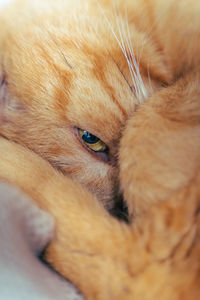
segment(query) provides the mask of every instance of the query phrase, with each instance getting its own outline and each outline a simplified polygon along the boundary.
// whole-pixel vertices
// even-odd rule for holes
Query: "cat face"
[[[102,201],[106,208],[112,209],[113,205],[112,199],[118,194],[118,176],[117,157],[119,140],[127,119],[133,114],[137,106],[164,82],[168,81],[167,72],[160,57],[156,53],[156,49],[151,42],[145,44],[145,38],[130,24],[130,29],[126,29],[128,44],[123,48],[123,43],[118,41],[115,35],[117,17],[122,22],[121,27],[125,28],[127,20],[120,16],[114,15],[107,2],[102,1],[100,8],[93,3],[79,0],[73,4],[60,2],[47,1],[43,4],[39,1],[17,1],[13,7],[7,9],[2,16],[2,29],[0,35],[1,87],[1,120],[0,133],[8,138],[26,146],[44,157],[55,167],[85,186]],[[141,57],[141,69],[134,61],[132,50],[132,43]],[[93,150],[95,142],[105,147]],[[147,76],[152,73],[151,85]]]

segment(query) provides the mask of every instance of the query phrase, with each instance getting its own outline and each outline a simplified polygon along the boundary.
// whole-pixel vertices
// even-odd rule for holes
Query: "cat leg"
[[[177,299],[174,293],[170,294],[170,286],[177,285],[177,292],[185,299],[198,299],[200,295],[200,280],[199,271],[200,241],[199,237],[200,225],[200,123],[200,90],[199,86],[200,78],[200,68],[198,67],[169,87],[164,89],[152,97],[146,105],[140,108],[128,123],[121,141],[120,158],[120,182],[131,214],[136,228],[143,233],[146,232],[148,242],[144,243],[150,253],[155,254],[155,260],[160,261],[159,271],[155,269],[149,278],[154,278],[160,274],[157,278],[158,285],[162,286],[161,277],[168,288],[166,299]],[[160,273],[163,263],[168,265],[169,275]],[[166,288],[163,284],[163,291],[157,299],[165,299]],[[148,294],[150,300],[152,291],[152,285]],[[149,218],[153,210],[152,219],[148,224]],[[147,290],[147,284],[142,284],[143,288]],[[173,281],[170,283],[170,276]]]
[[[29,150],[17,144],[1,138],[0,141],[0,154],[3,158],[0,162],[0,177],[5,180],[20,187],[26,193],[33,198],[40,207],[46,210],[54,216],[56,224],[56,233],[55,237],[47,251],[46,258],[61,274],[69,279],[79,287],[83,292],[87,299],[110,299],[110,295],[115,299],[125,299],[126,290],[124,287],[124,279],[129,277],[129,264],[127,261],[131,255],[132,251],[132,244],[135,244],[134,252],[143,255],[139,245],[134,242],[138,237],[133,235],[126,224],[119,222],[110,216],[92,195],[90,194],[78,184],[67,178],[52,168],[50,164]],[[146,260],[146,253],[145,256],[139,262],[136,254],[131,261],[135,270],[142,268],[140,263],[144,264]]]
[[[200,80],[200,69],[199,67],[179,80],[173,85],[162,90],[151,98],[144,106],[140,107],[135,115],[129,120],[121,141],[120,158],[120,169],[121,167],[120,179],[125,198],[128,203],[130,213],[136,217],[141,215],[155,203],[169,199],[181,189],[190,185],[200,168],[200,90],[199,86]]]
[[[68,278],[79,287],[87,299],[148,300],[158,298],[164,300],[177,300],[183,296],[189,300],[198,299],[200,295],[199,268],[198,262],[200,258],[199,219],[199,188],[200,184],[199,165],[199,115],[198,72],[194,72],[172,86],[156,95],[144,106],[137,113],[128,123],[121,146],[120,158],[122,187],[131,213],[142,216],[136,224],[127,225],[116,220],[107,213],[94,197],[78,184],[59,173],[47,162],[32,152],[14,143],[0,138],[0,178],[18,186],[26,193],[35,200],[38,205],[54,216],[56,223],[56,234],[46,253],[46,259],[64,276]],[[194,81],[193,89],[189,86]]]

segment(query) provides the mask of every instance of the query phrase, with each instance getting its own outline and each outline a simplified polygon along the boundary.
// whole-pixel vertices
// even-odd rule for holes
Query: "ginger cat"
[[[149,32],[150,24],[150,16],[146,19],[146,24],[142,24],[138,17],[141,7],[137,12],[131,1],[115,1],[115,4],[110,1],[64,1],[18,0],[3,10],[0,19],[1,24],[0,39],[0,71],[1,119],[0,133],[9,139],[13,140],[31,149],[46,159],[56,168],[88,188],[105,206],[109,210],[113,210],[113,206],[120,200],[118,178],[117,151],[122,129],[130,115],[134,113],[137,105],[158,88],[169,83],[171,79],[170,65],[160,48],[164,46],[155,43],[154,32]],[[95,151],[82,139],[80,129],[98,139]],[[142,28],[138,30],[135,25],[136,20],[138,28],[143,27],[148,28],[146,35]],[[140,66],[136,61],[140,60]]]
[[[47,249],[46,258],[58,272],[75,283],[87,299],[164,299],[198,299],[200,295],[199,268],[199,179],[199,69],[187,72],[199,63],[199,21],[200,4],[195,0],[171,1],[145,0],[135,1],[83,1],[18,1],[3,11],[1,18],[0,47],[1,74],[0,97],[1,117],[0,134],[8,139],[1,138],[0,149],[3,159],[0,163],[0,178],[18,186],[36,201],[38,205],[50,212],[56,219],[56,237]],[[112,211],[122,190],[131,217],[129,225],[112,218],[101,205]],[[172,85],[178,77],[182,78]],[[148,99],[147,103],[138,107]]]
[[[200,298],[200,277],[199,273],[200,247],[200,153],[199,96],[200,67],[199,69],[189,74],[172,86],[153,96],[129,121],[123,136],[120,149],[121,183],[130,213],[138,213],[129,225],[110,216],[98,201],[87,191],[82,186],[55,170],[49,163],[26,148],[5,139],[0,138],[0,153],[3,158],[0,162],[0,177],[5,180],[18,186],[35,200],[38,205],[52,214],[56,221],[56,235],[46,251],[46,260],[61,274],[76,284],[86,299],[149,300],[154,299],[171,300],[195,300]]]
[[[142,103],[152,94],[162,87],[168,85],[186,70],[199,61],[199,45],[196,41],[198,37],[196,30],[198,26],[200,6],[195,0],[184,0],[182,5],[171,0],[167,1],[99,0],[56,1],[52,0],[17,0],[1,12],[0,51],[0,94],[1,120],[0,133],[7,138],[15,141],[31,149],[46,159],[56,168],[85,186],[102,202],[107,209],[112,211],[120,201],[117,159],[118,155],[118,146],[122,130],[127,120],[135,111],[138,105]],[[188,12],[185,5],[193,6],[193,10]],[[193,20],[185,26],[186,18]],[[178,21],[172,23],[172,18]],[[192,55],[189,53],[192,46]],[[162,38],[165,31],[165,39]]]

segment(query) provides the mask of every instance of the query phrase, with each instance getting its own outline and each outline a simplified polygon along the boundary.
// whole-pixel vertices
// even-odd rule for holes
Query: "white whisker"
[[[120,37],[123,50],[123,52],[127,61],[129,69],[133,84],[135,91],[137,97],[139,97],[139,92],[137,82],[136,78],[137,80],[136,74],[131,62],[131,58],[129,54],[128,52],[127,54],[126,47],[125,43],[123,39],[123,35],[121,29],[118,19],[116,11],[116,7],[115,9],[115,16],[118,28],[118,30]],[[121,22],[122,24],[122,19]]]
[[[109,27],[116,40],[122,51],[123,51],[122,45],[121,44],[111,24],[106,16],[104,11],[100,4],[99,5],[99,1],[97,0],[95,0],[101,11],[101,12],[103,15],[105,19],[105,20]]]
[[[141,98],[140,87],[138,83],[138,66],[135,60],[134,53],[133,55],[133,50],[131,48],[132,45],[131,44],[129,38],[128,40],[127,32],[124,27],[124,23],[123,23],[121,15],[120,14],[121,26],[122,28],[124,33],[126,45],[126,47],[128,50],[129,55],[128,53],[129,60],[131,64],[131,71],[134,77],[134,81],[136,89],[136,93],[139,100],[140,102],[141,100]]]
[[[143,99],[147,97],[147,92],[143,81],[141,76],[138,62],[136,60],[131,41],[130,30],[128,25],[128,21],[127,19],[126,29],[121,15],[117,11],[116,6],[113,0],[112,1],[115,19],[116,19],[116,24],[118,31],[118,35],[115,31],[112,25],[105,14],[105,13],[102,7],[99,2],[99,0],[95,0],[103,16],[119,46],[126,59],[131,77],[136,96],[140,104],[143,103]]]
[[[134,53],[132,46],[131,39],[128,39],[127,33],[125,29],[123,20],[121,15],[119,11],[117,14],[116,7],[112,1],[115,13],[115,18],[117,23],[118,31],[120,36],[124,51],[124,54],[126,58],[131,76],[136,95],[136,96],[141,104],[143,99],[143,98],[147,96],[146,90],[144,87],[144,85],[140,74],[139,67],[137,63],[135,58]],[[119,23],[118,19],[119,17],[120,21]],[[125,39],[122,39],[124,35]],[[127,50],[126,50],[128,47],[128,53]],[[123,34],[122,32],[123,29]]]
[[[141,93],[140,97],[141,101],[143,98],[147,98],[147,92],[142,79],[140,72],[140,62],[141,54],[138,60],[137,62],[134,54],[133,45],[132,46],[130,31],[128,23],[127,10],[126,11],[126,19],[127,35],[127,39],[129,47],[129,52],[130,50],[132,60],[135,68],[136,69],[136,73],[137,83],[139,87],[140,93]],[[142,47],[142,52],[140,48],[140,53],[142,53],[143,49]]]

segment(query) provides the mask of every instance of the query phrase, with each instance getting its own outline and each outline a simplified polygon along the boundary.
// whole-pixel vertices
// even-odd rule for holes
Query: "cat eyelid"
[[[109,149],[107,146],[107,150],[104,152],[98,151],[100,152],[96,152],[88,147],[80,137],[78,132],[80,128],[78,127],[74,127],[73,130],[75,134],[75,135],[79,141],[81,145],[84,149],[86,151],[91,155],[97,159],[105,163],[108,163],[109,161]]]

